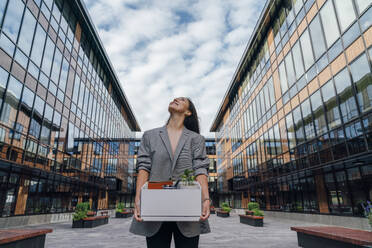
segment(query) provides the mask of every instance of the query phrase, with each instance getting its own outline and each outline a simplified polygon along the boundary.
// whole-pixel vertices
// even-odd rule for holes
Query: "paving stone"
[[[212,215],[209,220],[212,232],[211,233],[200,236],[199,248],[220,248],[224,247],[245,248],[249,247],[256,248],[298,248],[296,232],[290,230],[290,226],[318,226],[321,224],[313,223],[306,223],[299,221],[285,219],[271,218],[265,218],[264,223],[264,227],[253,227],[239,223],[239,216],[235,214],[228,218],[222,218]],[[109,224],[100,226],[90,229],[71,229],[71,222],[58,223],[45,225],[28,226],[25,228],[52,228],[54,232],[47,235],[46,244],[46,248],[64,248],[68,247],[81,248],[89,247],[90,248],[100,247],[110,248],[119,247],[142,248],[147,246],[144,237],[131,234],[128,230],[132,219],[122,219],[110,218]]]

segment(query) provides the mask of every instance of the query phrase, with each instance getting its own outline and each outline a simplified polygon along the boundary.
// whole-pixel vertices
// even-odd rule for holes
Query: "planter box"
[[[257,227],[263,227],[263,221],[264,217],[259,216],[243,215],[239,215],[240,217],[240,223],[246,224]]]
[[[131,212],[116,212],[115,217],[118,218],[127,218],[133,216],[133,213]]]
[[[253,216],[254,212],[249,210],[246,210],[245,213],[246,215]]]
[[[83,228],[84,222],[83,220],[79,220],[75,221],[73,219],[72,228]]]
[[[108,224],[108,221],[109,217],[107,216],[97,216],[93,217],[88,217],[81,220],[75,221],[73,221],[72,229],[73,228],[94,228],[94,227],[106,224]]]
[[[229,217],[230,217],[230,213],[225,211],[217,211],[217,216],[220,217],[226,217],[224,218]]]
[[[4,230],[0,230],[0,247],[9,248],[17,248],[21,247],[34,248],[44,248],[46,235],[47,233],[51,233],[53,229],[6,229]]]
[[[199,183],[195,182],[194,185],[185,187],[182,184],[179,189],[148,189],[148,183],[144,184],[141,190],[141,197],[140,208],[141,218],[145,221],[199,221],[201,213],[201,189]]]
[[[212,210],[211,208],[210,213],[211,214],[215,214],[216,213],[215,209]]]

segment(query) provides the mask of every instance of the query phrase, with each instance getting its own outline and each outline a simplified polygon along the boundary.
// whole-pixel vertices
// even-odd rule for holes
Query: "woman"
[[[168,110],[170,114],[167,124],[162,127],[149,130],[144,132],[139,149],[137,157],[137,165],[138,173],[136,189],[134,217],[131,224],[130,231],[135,234],[146,236],[147,247],[170,247],[171,240],[173,234],[175,242],[176,248],[180,248],[185,247],[189,248],[198,247],[199,239],[199,234],[210,232],[209,224],[207,220],[210,214],[210,202],[208,188],[208,175],[209,159],[206,154],[204,137],[200,134],[197,113],[193,103],[189,98],[181,97],[175,99],[168,105]],[[142,186],[148,181],[168,181],[170,180],[177,181],[187,168],[193,170],[197,181],[200,183],[202,192],[202,214],[199,222],[143,222],[140,216],[140,191]]]

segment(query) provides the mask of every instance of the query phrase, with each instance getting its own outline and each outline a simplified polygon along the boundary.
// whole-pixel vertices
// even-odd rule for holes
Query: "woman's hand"
[[[208,219],[210,215],[210,202],[209,200],[205,200],[202,205],[202,215],[200,217],[200,221],[204,221]]]
[[[136,195],[135,200],[134,216],[134,217],[138,222],[142,222],[143,221],[140,216],[140,197],[137,197]]]

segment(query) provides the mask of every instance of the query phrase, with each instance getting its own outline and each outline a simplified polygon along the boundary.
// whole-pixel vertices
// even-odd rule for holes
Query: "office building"
[[[246,207],[249,201],[256,201],[266,210],[362,216],[364,213],[362,204],[372,200],[372,77],[371,73],[372,41],[372,9],[370,0],[294,0],[290,1],[268,0],[265,5],[242,57],[230,83],[211,127],[211,131],[216,132],[216,143],[218,182],[218,190],[223,201],[228,200],[235,208]]]
[[[66,1],[58,0],[2,0],[0,4],[0,186],[0,216],[24,215],[67,212],[72,211],[78,202],[89,201],[92,209],[101,209],[114,208],[116,204],[127,192],[129,139],[134,137],[134,131],[141,131],[127,99],[85,7],[81,0]]]

